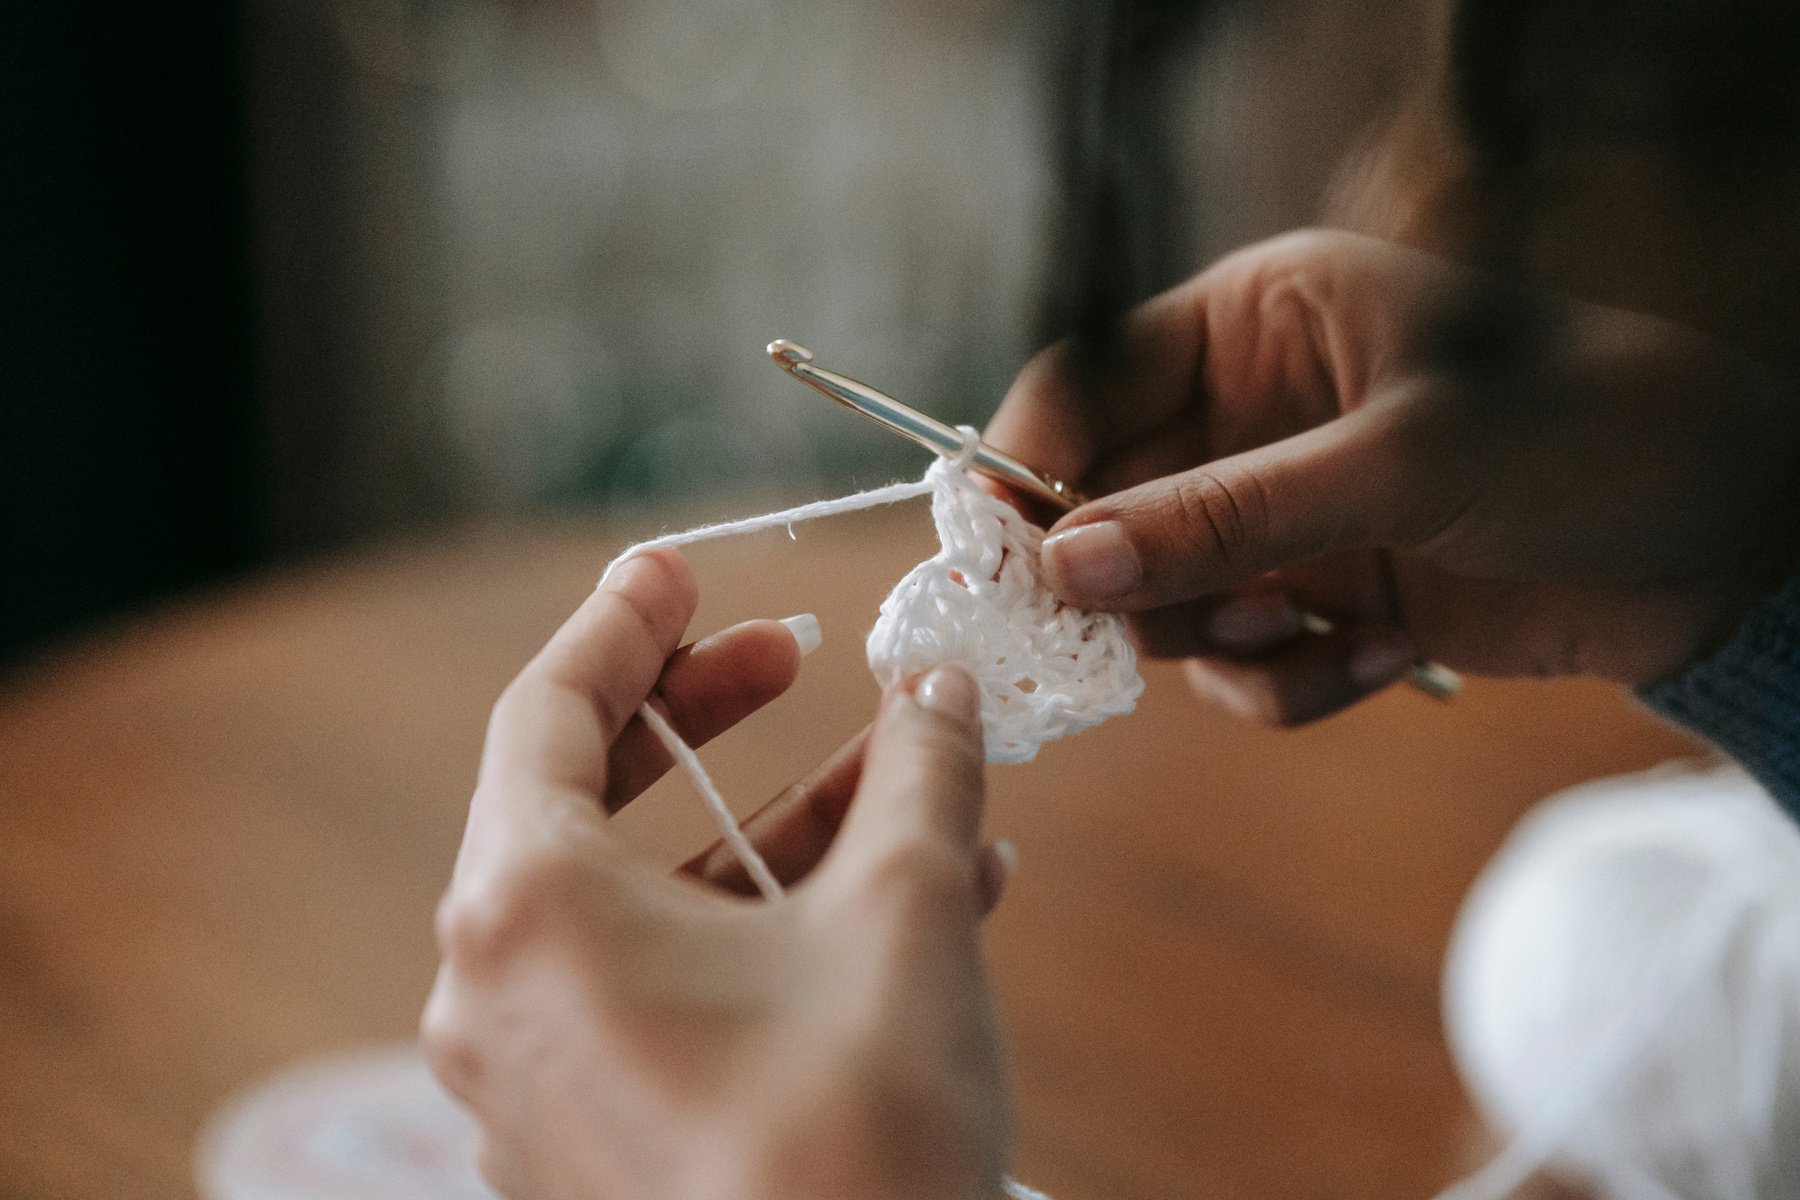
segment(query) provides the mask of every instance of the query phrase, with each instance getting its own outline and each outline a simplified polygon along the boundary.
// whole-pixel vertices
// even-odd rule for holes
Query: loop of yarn
[[[926,473],[941,552],[908,573],[885,600],[865,646],[870,668],[883,687],[945,662],[963,667],[975,680],[980,694],[988,762],[1030,761],[1044,743],[1132,711],[1144,687],[1123,623],[1116,615],[1074,609],[1060,603],[1042,580],[1039,563],[1044,531],[973,483],[957,460],[939,460]]]

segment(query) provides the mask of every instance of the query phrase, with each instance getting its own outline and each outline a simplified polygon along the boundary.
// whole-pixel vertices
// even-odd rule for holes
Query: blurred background
[[[769,367],[761,346],[780,335],[808,344],[826,361],[951,421],[984,420],[1020,364],[1059,328],[1044,299],[1069,285],[1062,147],[1073,4],[1020,2],[826,4],[805,0],[249,0],[136,8],[16,6],[5,16],[10,172],[4,233],[14,316],[4,327],[5,429],[0,434],[0,550],[13,585],[0,591],[0,661],[16,660],[45,639],[225,574],[441,524],[559,509],[715,508],[725,497],[800,498],[918,471],[917,451],[829,406]],[[1224,249],[1313,218],[1347,144],[1425,70],[1432,19],[1423,5],[1340,0],[1328,4],[1168,5],[1166,112],[1168,237],[1138,291],[1176,281]]]
[[[1510,277],[1679,319],[1800,370],[1800,6],[1771,0],[465,0],[248,0],[108,6],[75,1],[0,12],[1,229],[7,308],[0,349],[0,1198],[262,1196],[193,1177],[195,1148],[228,1099],[298,1062],[409,1038],[437,963],[429,917],[450,868],[488,707],[629,535],[916,475],[922,455],[781,375],[762,350],[776,336],[943,419],[981,423],[1040,345],[1262,236],[1319,221],[1423,246]],[[1172,666],[1151,663],[1141,711],[994,777],[989,818],[1026,864],[990,931],[1020,1072],[1022,1171],[1068,1198],[1428,1196],[1488,1149],[1457,1084],[1438,1020],[1441,957],[1465,889],[1519,815],[1558,788],[1695,749],[1599,684],[1474,682],[1452,706],[1394,693],[1302,732],[1251,730],[1190,698]],[[708,548],[698,629],[814,607],[827,636],[791,694],[706,751],[728,797],[762,798],[850,734],[874,696],[858,641],[890,583],[924,554],[930,533],[914,510],[818,524],[810,537]],[[675,857],[710,834],[686,793],[637,802],[621,821]],[[355,1122],[302,1147],[355,1162],[417,1149],[405,1120],[386,1142]],[[427,1078],[409,1054],[406,1089],[356,1085],[406,1116]],[[1144,23],[1120,45],[1097,19],[1129,10]]]
[[[46,638],[221,575],[443,524],[558,510],[690,508],[814,495],[918,470],[917,453],[778,376],[760,350],[779,335],[945,419],[981,421],[1029,353],[1068,328],[1069,297],[1093,282],[1078,158],[1094,85],[1080,58],[1094,12],[1135,11],[1149,31],[1113,75],[1127,84],[1100,127],[1125,195],[1152,198],[1102,254],[1128,266],[1118,302],[1177,281],[1233,246],[1319,219],[1406,240],[1583,295],[1669,314],[1787,360],[1800,302],[1800,241],[1790,233],[1800,182],[1800,115],[1790,77],[1800,18],[1775,3],[1562,4],[1429,0],[976,0],[918,3],[751,0],[218,0],[213,4],[12,6],[4,16],[5,250],[11,317],[0,329],[6,419],[0,435],[0,663]]]

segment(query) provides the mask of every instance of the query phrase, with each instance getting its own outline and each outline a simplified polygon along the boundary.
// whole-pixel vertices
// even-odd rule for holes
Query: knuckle
[[[1290,230],[1270,243],[1271,255],[1290,270],[1309,268],[1321,272],[1336,263],[1337,258],[1355,245],[1340,229],[1312,226]]]
[[[1071,346],[1066,342],[1058,342],[1042,349],[1032,357],[1018,373],[1013,390],[1018,395],[1035,395],[1052,393],[1066,386],[1071,374]]]
[[[565,855],[546,853],[511,861],[475,881],[453,886],[439,903],[435,924],[441,953],[447,962],[466,967],[491,965],[515,952],[546,920],[567,907],[579,883],[580,865]]]
[[[421,1016],[419,1034],[421,1050],[431,1071],[449,1093],[466,1103],[472,1095],[480,1075],[479,1042],[469,1029],[450,990],[440,985],[433,993]]]
[[[1177,481],[1172,498],[1177,520],[1189,545],[1213,556],[1229,568],[1254,557],[1258,537],[1266,521],[1267,504],[1260,485],[1252,474],[1217,465],[1187,473]]]
[[[434,924],[439,950],[446,962],[464,963],[489,957],[485,951],[500,941],[504,917],[492,899],[473,887],[454,882],[437,903]]]
[[[1280,294],[1301,284],[1303,277],[1317,276],[1327,270],[1344,250],[1344,234],[1314,227],[1294,230],[1242,249],[1227,257],[1215,268],[1236,282],[1240,295],[1249,304],[1259,306],[1272,302],[1280,303]]]
[[[502,957],[509,947],[517,943],[522,924],[519,913],[495,897],[462,892],[448,893],[438,906],[436,928],[440,952],[445,962],[463,968],[491,963]]]
[[[1285,261],[1287,265],[1321,259],[1343,251],[1347,240],[1342,232],[1314,226],[1289,231],[1265,243],[1271,258]]]

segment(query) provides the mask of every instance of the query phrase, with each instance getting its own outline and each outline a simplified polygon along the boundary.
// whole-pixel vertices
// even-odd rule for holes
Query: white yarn
[[[1452,1048],[1471,1094],[1512,1142],[1501,1155],[1438,1200],[1500,1200],[1552,1161],[1614,1200],[1742,1200],[1800,1195],[1800,832],[1741,771],[1666,770],[1571,790],[1528,817],[1477,883],[1459,921],[1446,967],[1445,1017]],[[620,555],[794,524],[929,494],[942,549],[903,578],[884,603],[866,646],[871,669],[883,685],[941,663],[960,664],[979,685],[989,762],[1027,761],[1047,741],[1131,711],[1144,686],[1118,618],[1066,609],[1051,595],[1037,572],[1043,532],[973,484],[965,473],[977,436],[967,428],[961,456],[932,464],[924,479],[654,539]],[[647,705],[644,720],[694,781],[727,842],[767,899],[780,899],[783,889],[739,827],[694,751]],[[1045,1200],[1009,1178],[1009,1200]]]
[[[1114,615],[1065,607],[1049,590],[1039,572],[1044,531],[976,485],[955,462],[940,459],[926,473],[941,552],[908,573],[885,600],[865,646],[871,671],[884,687],[942,663],[961,665],[975,680],[980,696],[988,762],[1031,761],[1042,744],[1132,711],[1144,687],[1122,622]]]
[[[666,535],[633,545],[610,564],[602,578],[602,583],[614,566],[632,555],[649,550],[687,545],[702,541],[743,535],[786,526],[790,537],[794,537],[792,526],[798,523],[903,501],[930,493],[934,485],[929,477],[917,481],[900,482],[838,498],[818,501],[763,515],[697,527],[691,530]]]
[[[1575,788],[1546,802],[1521,825],[1477,882],[1459,919],[1446,965],[1445,1019],[1451,1045],[1467,1088],[1512,1145],[1484,1169],[1442,1195],[1460,1200],[1504,1197],[1539,1168],[1552,1163],[1616,1200],[1740,1200],[1800,1196],[1800,831],[1740,769],[1676,767]]]
[[[679,735],[664,717],[647,702],[640,707],[640,716],[694,783],[727,844],[743,866],[766,900],[774,901],[784,896],[783,888],[760,854],[744,833],[697,754]]]
[[[994,763],[1031,761],[1042,744],[1132,711],[1144,687],[1122,620],[1112,614],[1087,612],[1062,605],[1044,584],[1039,568],[1043,531],[972,482],[966,470],[980,440],[974,428],[961,427],[965,443],[957,458],[935,460],[923,478],[759,516],[662,536],[629,548],[613,565],[636,553],[777,528],[808,521],[930,494],[941,552],[907,574],[885,600],[865,646],[870,668],[883,687],[941,664],[960,665],[973,677],[981,697],[986,758]]]

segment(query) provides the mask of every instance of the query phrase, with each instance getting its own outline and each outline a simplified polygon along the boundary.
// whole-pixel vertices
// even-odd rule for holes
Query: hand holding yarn
[[[465,839],[438,921],[444,960],[423,1021],[424,1043],[439,1078],[480,1123],[482,1174],[507,1197],[731,1197],[742,1200],[996,1196],[1009,1143],[1009,1106],[997,1023],[980,957],[978,927],[986,907],[980,837],[983,786],[976,700],[969,679],[952,668],[886,695],[865,746],[830,765],[821,790],[849,787],[842,824],[822,856],[790,861],[775,829],[763,844],[780,871],[780,903],[748,904],[727,889],[653,871],[629,853],[606,818],[668,768],[660,733],[698,743],[782,691],[800,657],[793,638],[774,622],[756,622],[678,652],[698,591],[680,555],[651,553],[623,562],[511,685],[494,711]]]
[[[936,462],[923,480],[658,539],[622,554],[596,592],[497,705],[463,852],[440,916],[444,961],[423,1025],[437,1074],[484,1122],[484,1175],[508,1195],[944,1196],[1042,1198],[1002,1175],[1009,1113],[998,1036],[974,930],[998,894],[995,853],[980,844],[981,760],[1024,761],[1045,741],[1131,710],[1143,686],[1120,621],[1063,607],[1036,575],[1043,532],[969,482],[964,470],[977,436],[967,429],[962,460]],[[691,574],[662,548],[784,525],[930,493],[942,549],[895,587],[869,640],[870,661],[887,694],[865,750],[856,746],[763,813],[756,838],[740,827],[692,747],[787,686],[792,664],[734,698],[731,713],[682,713],[683,676],[699,653],[663,664],[696,604]],[[689,863],[688,872],[733,888],[731,859],[770,903],[750,910],[637,870],[606,831],[604,818],[674,762],[690,775],[719,826],[723,845]],[[794,857],[794,803],[852,790],[839,836]],[[820,1037],[816,1014],[835,1005],[826,989],[859,1015]],[[658,646],[633,643],[645,619]],[[904,1089],[880,1076],[886,1058]]]

